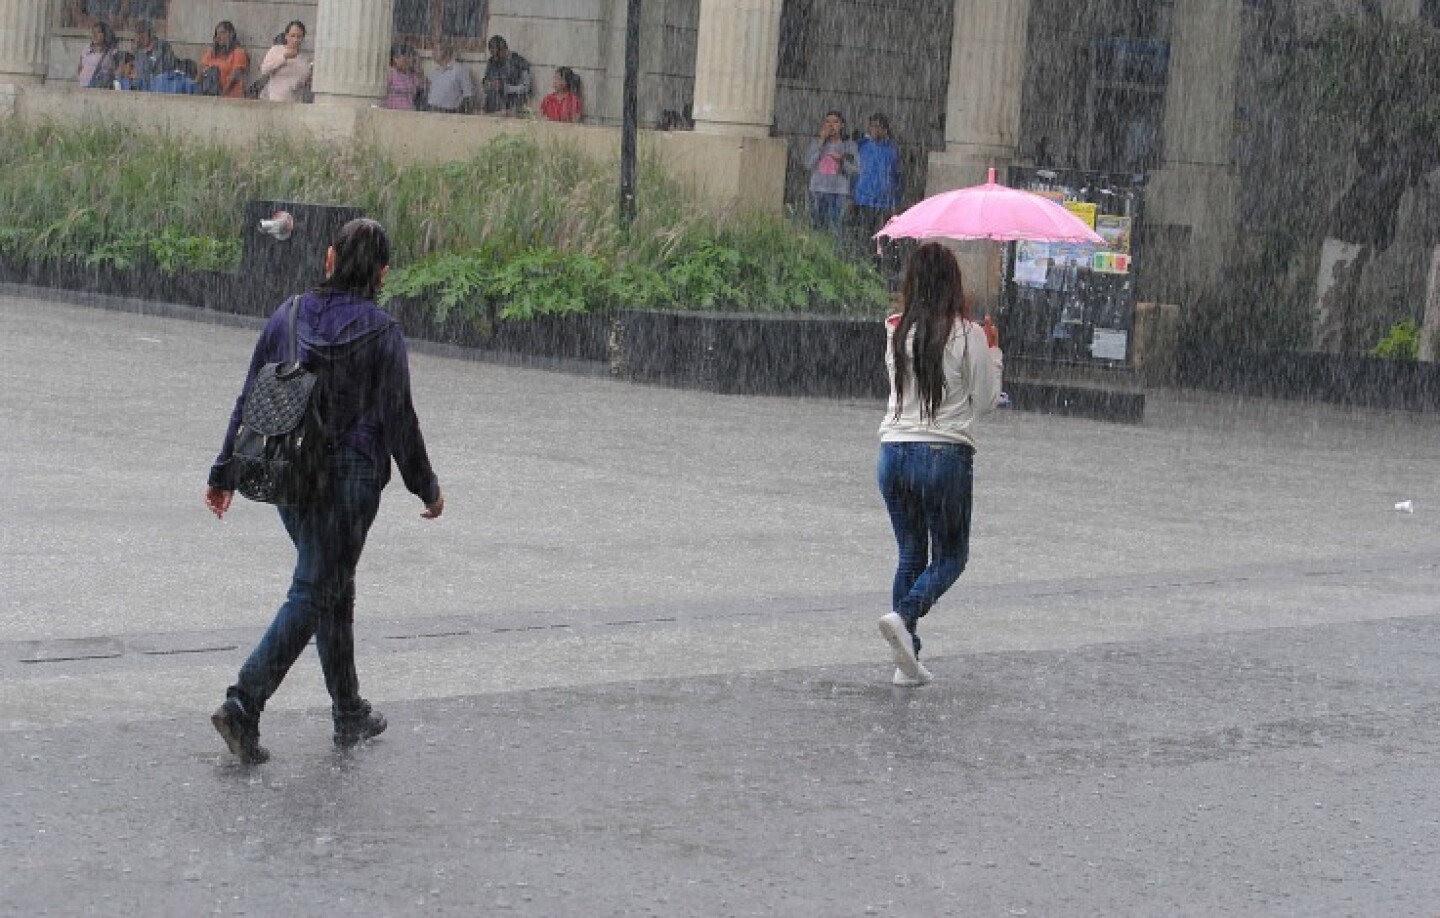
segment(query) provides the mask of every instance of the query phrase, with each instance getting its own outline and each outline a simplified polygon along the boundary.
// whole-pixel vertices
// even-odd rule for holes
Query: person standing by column
[[[918,622],[959,578],[969,559],[976,418],[997,406],[1004,360],[993,328],[972,322],[958,263],[949,249],[934,242],[921,245],[910,258],[901,285],[901,312],[887,320],[886,363],[890,381],[889,409],[880,427],[881,448],[876,475],[898,546],[898,564],[892,584],[892,611],[879,619],[879,631],[890,645],[897,668],[891,682],[900,687],[924,686],[933,677],[919,660]]]
[[[808,190],[810,218],[813,228],[838,235],[851,197],[851,179],[859,172],[855,144],[845,137],[846,122],[843,115],[835,109],[825,114],[817,137],[810,141],[804,160],[805,167],[810,173]]]
[[[869,120],[866,134],[857,141],[859,169],[853,190],[857,232],[861,243],[873,249],[873,237],[895,213],[900,202],[901,170],[899,149],[892,136],[887,116],[882,113],[874,113]]]
[[[446,504],[431,465],[412,401],[406,347],[400,324],[374,303],[387,273],[391,247],[383,228],[373,220],[359,219],[342,226],[325,256],[325,281],[299,299],[295,320],[297,360],[324,378],[324,423],[328,447],[328,483],[325,498],[307,504],[278,507],[281,520],[298,551],[288,596],[211,719],[232,754],[248,765],[266,762],[270,753],[260,744],[258,722],[265,706],[313,635],[331,702],[335,744],[346,748],[384,732],[388,723],[360,694],[354,659],[355,570],[395,460],[406,487],[424,503],[423,519],[439,518]],[[203,501],[219,520],[229,510],[233,495],[226,472],[246,400],[263,365],[290,360],[291,323],[288,303],[273,314],[256,345],[242,392],[237,400],[219,456],[211,469]]]

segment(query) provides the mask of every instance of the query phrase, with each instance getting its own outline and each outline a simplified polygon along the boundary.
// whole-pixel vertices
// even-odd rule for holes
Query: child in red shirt
[[[552,85],[554,91],[543,99],[540,107],[543,117],[552,121],[578,123],[581,119],[583,111],[581,80],[574,70],[568,67],[561,67],[556,70]]]

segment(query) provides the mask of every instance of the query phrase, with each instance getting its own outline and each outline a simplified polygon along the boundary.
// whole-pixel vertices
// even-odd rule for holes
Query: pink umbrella
[[[995,170],[991,167],[986,184],[940,193],[924,200],[890,219],[874,237],[913,238],[989,239],[999,241],[1026,240],[1030,241],[1105,244],[1105,240],[1079,218],[1051,199],[1025,191],[995,184]]]

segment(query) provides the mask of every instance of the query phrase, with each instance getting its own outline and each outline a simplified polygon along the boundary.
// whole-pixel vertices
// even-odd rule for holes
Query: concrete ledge
[[[1177,363],[1176,384],[1187,387],[1262,397],[1354,405],[1375,408],[1433,412],[1440,411],[1440,364],[1309,352],[1206,352],[1181,349]]]
[[[454,315],[438,323],[430,306],[420,300],[396,299],[387,306],[420,351],[533,366],[734,395],[883,400],[888,393],[883,356],[885,333],[879,318],[634,311],[544,317],[522,322],[498,322],[493,304],[481,310],[481,320]],[[252,327],[273,310],[291,289],[248,282],[246,273],[183,272],[167,278],[153,267],[123,272],[112,267],[55,263],[17,265],[0,262],[0,290],[17,295],[69,300],[112,309]],[[1130,378],[1088,379],[1074,367],[1019,360],[1014,371],[1007,369],[1006,387],[1016,409],[1136,424],[1143,420],[1144,396]]]
[[[711,313],[625,312],[617,318],[623,343],[622,375],[633,380],[697,388],[724,394],[884,399],[888,394],[884,354],[885,332],[879,319],[836,317],[764,316]],[[1142,423],[1146,399],[1132,373],[1024,359],[1007,368],[1006,389],[1017,409],[1123,423]]]
[[[1074,386],[1028,380],[1016,380],[1006,382],[1006,390],[1010,397],[1012,408],[1046,414],[1086,418],[1121,423],[1141,424],[1144,420],[1145,398],[1144,392]]]

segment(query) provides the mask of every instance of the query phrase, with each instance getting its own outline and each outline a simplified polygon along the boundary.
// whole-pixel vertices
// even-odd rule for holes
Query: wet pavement
[[[885,609],[893,547],[872,477],[879,404],[717,396],[467,360],[417,344],[412,360],[417,402],[448,501],[440,522],[419,520],[420,504],[392,482],[360,570],[357,637],[361,685],[391,722],[387,734],[352,752],[335,751],[314,654],[299,661],[261,723],[272,762],[245,769],[226,754],[207,717],[284,593],[290,549],[271,509],[241,503],[219,524],[200,505],[201,485],[254,340],[249,329],[79,305],[8,288],[0,303],[0,758],[0,914],[216,914],[795,915],[1351,915],[1440,914],[1440,482],[1435,418],[1187,394],[1150,393],[1142,427],[1002,412],[985,428],[977,464],[976,528],[970,570],[922,626],[934,685],[894,690],[875,620]]]

